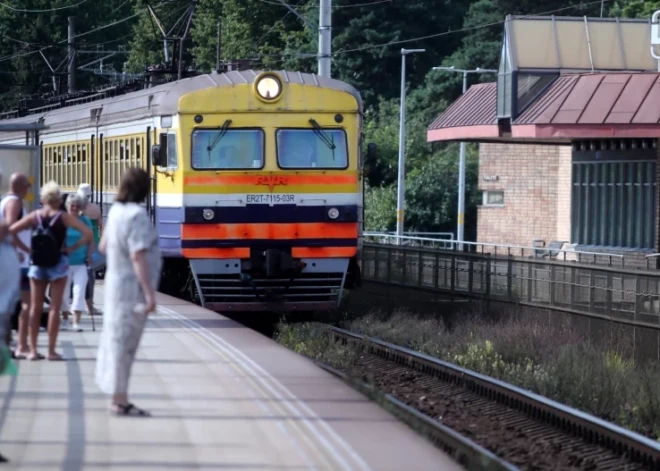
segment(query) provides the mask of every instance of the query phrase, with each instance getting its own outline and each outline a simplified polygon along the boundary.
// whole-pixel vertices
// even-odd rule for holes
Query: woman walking
[[[62,306],[62,330],[69,330],[69,312],[73,313],[73,331],[82,332],[80,321],[82,312],[85,308],[85,298],[88,281],[88,268],[91,264],[92,255],[95,249],[93,240],[88,243],[69,253],[69,271],[64,291]],[[67,198],[66,205],[67,212],[72,218],[76,218],[93,231],[92,222],[83,214],[85,199],[76,193],[71,195]],[[66,248],[72,248],[82,239],[82,233],[73,227],[68,227],[66,235]]]
[[[69,268],[68,254],[91,242],[93,232],[78,219],[60,210],[61,194],[56,182],[48,182],[41,189],[41,200],[43,207],[29,214],[10,227],[10,233],[15,234],[27,229],[32,229],[31,250],[31,264],[28,270],[31,296],[29,339],[30,346],[29,360],[37,360],[45,358],[38,352],[37,342],[40,322],[46,291],[50,284],[50,305],[48,323],[48,360],[55,361],[64,359],[55,350],[60,321],[60,310]],[[71,247],[64,247],[68,227],[76,228],[82,235],[79,241]]]
[[[147,318],[147,314],[155,310],[155,292],[157,288],[162,264],[156,232],[144,208],[139,203],[143,203],[149,192],[149,179],[147,173],[138,168],[130,168],[123,174],[118,195],[109,213],[99,250],[106,255],[107,265],[105,278],[103,326],[96,365],[96,382],[103,392],[112,396],[111,411],[117,415],[146,416],[151,415],[130,403],[128,399],[128,385],[132,366]]]

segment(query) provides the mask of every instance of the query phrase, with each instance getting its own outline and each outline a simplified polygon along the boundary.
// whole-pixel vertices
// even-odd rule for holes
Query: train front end
[[[350,86],[335,80],[299,73],[256,73],[236,72],[231,86],[217,86],[184,95],[179,102],[179,155],[190,155],[180,161],[184,164],[183,198],[184,208],[181,229],[181,254],[188,260],[196,292],[202,305],[216,311],[314,311],[334,309],[339,305],[344,291],[359,284],[358,252],[361,241],[362,215],[362,186],[360,149],[361,103],[359,96]]]

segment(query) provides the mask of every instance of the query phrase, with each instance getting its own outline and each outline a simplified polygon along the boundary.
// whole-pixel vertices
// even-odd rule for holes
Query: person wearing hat
[[[102,215],[100,207],[90,200],[92,193],[91,185],[85,183],[80,184],[77,192],[85,201],[83,213],[92,223],[93,238],[95,247],[99,247],[100,235],[102,228]],[[93,308],[93,300],[95,277],[95,272],[90,265],[88,268],[88,279],[85,299],[89,315],[101,314]]]

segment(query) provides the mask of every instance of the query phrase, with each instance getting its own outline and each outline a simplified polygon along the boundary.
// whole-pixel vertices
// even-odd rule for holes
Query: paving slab
[[[130,390],[131,401],[153,413],[152,418],[117,418],[108,414],[108,399],[97,388],[94,381],[95,361],[102,321],[97,317],[97,331],[92,333],[90,319],[83,319],[84,333],[62,332],[59,338],[60,348],[68,362],[19,362],[19,375],[14,378],[0,377],[0,452],[12,460],[1,469],[32,470],[200,470],[251,469],[452,470],[462,469],[442,452],[360,394],[307,359],[293,353],[268,338],[221,315],[172,297],[158,294],[159,311],[151,316],[134,366]],[[96,300],[101,302],[104,288],[97,286]]]

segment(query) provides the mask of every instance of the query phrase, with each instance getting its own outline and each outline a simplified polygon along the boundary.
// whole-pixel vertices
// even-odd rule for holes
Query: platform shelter
[[[658,139],[660,135],[660,75],[657,62],[650,54],[650,22],[643,20],[601,19],[561,17],[510,17],[506,19],[497,82],[474,85],[440,115],[428,128],[428,142],[463,141],[479,143],[479,187],[484,196],[478,211],[478,241],[529,246],[540,241],[569,243],[577,249],[626,254],[640,259],[659,250],[658,183]]]

